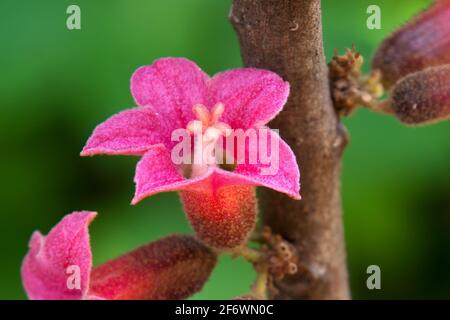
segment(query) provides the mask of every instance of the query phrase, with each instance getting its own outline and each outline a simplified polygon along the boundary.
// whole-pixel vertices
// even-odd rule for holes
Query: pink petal
[[[111,117],[104,122],[97,126],[80,155],[87,156],[98,154],[108,154],[141,155],[153,145],[164,141],[170,139],[170,137],[160,137],[159,130],[164,124],[160,123],[157,116],[151,108],[147,107],[140,107],[123,111]]]
[[[265,127],[255,129],[258,134],[256,144],[258,149],[255,164],[250,161],[249,152],[255,147],[247,138],[243,158],[234,149],[234,157],[240,161],[232,173],[218,168],[210,168],[204,175],[194,178],[187,179],[182,176],[178,167],[173,162],[169,151],[162,145],[153,146],[141,159],[137,166],[135,178],[136,192],[131,204],[136,204],[144,198],[160,192],[191,190],[211,190],[215,192],[222,187],[235,185],[248,186],[264,186],[286,194],[296,199],[300,199],[300,174],[295,156],[289,146],[273,131]],[[267,139],[268,151],[259,149],[258,139]],[[262,153],[271,156],[264,162],[261,157]],[[272,144],[278,146],[278,150],[270,148]],[[239,145],[235,141],[235,146]]]
[[[238,164],[234,171],[229,175],[236,175],[235,179],[243,179],[247,181],[252,182],[256,185],[267,187],[286,194],[295,199],[300,199],[300,171],[294,154],[290,147],[280,138],[278,134],[271,130],[268,130],[269,135],[259,138],[263,139],[267,138],[268,142],[267,143],[269,147],[272,142],[278,144],[278,152],[274,152],[274,158],[264,164],[259,160],[262,159],[258,157],[258,163],[252,164],[247,161],[246,163]],[[259,156],[263,152],[259,149]],[[271,160],[273,164],[269,164]]]
[[[248,184],[256,186],[264,186],[286,194],[295,199],[300,199],[300,174],[295,155],[290,148],[279,136],[275,131],[263,126],[258,128],[252,128],[245,131],[240,135],[239,130],[234,131],[234,136],[229,136],[225,141],[225,145],[228,153],[233,155],[236,162],[236,167],[232,172],[228,171],[220,170],[220,178],[215,179],[222,184]],[[238,141],[239,137],[247,137],[244,144]],[[232,138],[234,140],[233,144],[230,144]],[[248,133],[254,133],[254,135],[246,134]]]
[[[78,299],[84,298],[88,289],[92,264],[92,258],[89,239],[88,228],[89,223],[95,218],[96,212],[81,211],[83,212],[75,212],[66,216],[51,230],[47,236],[43,236],[37,230],[33,235],[29,245],[30,249],[23,262],[21,271],[23,284],[29,298],[39,300],[55,300]],[[69,289],[70,276],[77,274],[69,269],[69,267],[78,269],[80,278],[79,288],[75,288]],[[71,282],[72,285],[77,282]]]
[[[285,82],[276,74],[270,71],[258,69],[247,68],[227,71],[214,76],[211,81],[210,94],[212,100],[210,104],[213,105],[219,102],[223,103],[225,107],[225,111],[220,120],[228,124],[233,128],[241,128],[246,129],[256,125],[261,125],[265,124],[276,116],[280,111],[287,100],[289,93],[289,84]]]
[[[205,177],[201,177],[192,179],[187,179],[182,176],[179,171],[180,169],[172,162],[170,152],[163,145],[158,145],[151,148],[141,159],[138,163],[136,168],[136,172],[134,180],[136,185],[136,190],[135,195],[132,201],[132,204],[136,204],[144,198],[160,192],[165,192],[179,190],[194,184],[198,181],[205,179]]]
[[[174,129],[185,128],[188,122],[194,118],[192,107],[196,104],[207,104],[208,86],[209,77],[195,63],[183,58],[163,58],[156,60],[151,66],[143,66],[136,70],[131,79],[131,92],[137,104],[141,106],[146,106],[151,105],[159,115],[171,125],[171,128],[164,128],[160,133],[169,137]]]

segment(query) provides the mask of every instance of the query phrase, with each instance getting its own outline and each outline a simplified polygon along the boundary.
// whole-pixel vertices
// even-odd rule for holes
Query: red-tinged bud
[[[216,190],[207,189],[189,190],[180,192],[185,211],[198,238],[208,245],[218,249],[231,249],[245,243],[256,222],[256,201],[255,188],[250,186],[230,185],[232,186],[223,186]]]
[[[101,297],[105,299],[156,299],[160,300],[169,299],[183,299],[200,290],[208,278],[217,261],[216,255],[207,247],[191,236],[173,235],[144,246],[95,268],[91,274],[90,295]]]
[[[393,89],[391,98],[392,102],[392,108],[399,119],[406,124],[417,125],[440,121],[450,117],[450,65],[444,65],[446,66],[432,67],[409,75],[397,82]]]
[[[383,83],[387,89],[390,87],[398,80],[410,73],[418,71],[428,67],[450,63],[450,0],[441,0],[436,2],[432,6],[420,14],[383,41],[376,53],[373,63],[374,69],[380,69],[382,73]]]

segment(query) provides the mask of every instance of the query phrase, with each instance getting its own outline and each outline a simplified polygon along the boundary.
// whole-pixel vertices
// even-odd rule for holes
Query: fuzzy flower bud
[[[119,257],[93,269],[91,276],[91,294],[109,299],[119,300],[140,299],[164,300],[169,299],[182,299],[188,297],[201,289],[208,278],[217,261],[216,255],[192,236],[172,235],[138,248],[131,252]]]
[[[432,6],[420,14],[383,41],[381,45],[377,51],[373,61],[373,68],[378,69],[382,72],[383,82],[387,89],[394,85],[396,81],[410,73],[418,71],[428,67],[450,63],[450,0],[441,0],[436,2]]]
[[[444,66],[432,67],[409,75],[402,79],[394,86],[391,97],[392,101],[392,108],[399,119],[406,124],[417,125],[440,121],[450,117],[450,64]]]

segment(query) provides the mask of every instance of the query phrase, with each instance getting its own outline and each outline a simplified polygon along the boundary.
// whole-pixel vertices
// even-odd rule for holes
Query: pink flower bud
[[[107,299],[181,299],[186,298],[201,289],[208,278],[217,261],[216,255],[208,248],[191,236],[172,235],[138,248],[131,252],[119,257],[93,269],[91,276],[90,294],[94,296],[98,296]]]
[[[398,81],[394,87],[392,93],[392,108],[399,119],[406,124],[418,125],[443,120],[450,117],[450,64],[445,66],[431,67],[415,73],[413,73]]]
[[[440,0],[399,29],[383,41],[376,53],[373,63],[374,69],[380,69],[383,76],[383,82],[387,88],[391,87],[398,80],[407,74],[421,70],[427,67],[450,63],[450,0]]]

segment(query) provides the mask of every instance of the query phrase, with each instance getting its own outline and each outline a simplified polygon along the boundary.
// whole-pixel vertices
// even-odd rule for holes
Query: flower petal
[[[295,199],[300,199],[300,174],[295,155],[288,145],[282,140],[276,132],[266,127],[261,127],[246,130],[243,134],[236,130],[233,136],[229,136],[226,141],[226,148],[230,150],[230,139],[235,139],[231,146],[235,149],[229,152],[234,155],[235,160],[237,164],[235,169],[231,172],[221,170],[221,184],[225,183],[230,184],[249,184],[257,186],[264,186],[286,194]]]
[[[181,175],[178,168],[171,159],[171,153],[162,145],[158,145],[151,148],[141,159],[138,163],[136,168],[136,172],[134,180],[136,185],[136,190],[135,195],[132,201],[132,204],[136,204],[144,198],[160,192],[164,192],[180,190],[191,185],[195,185],[199,181],[203,180],[207,177],[203,176],[197,178],[187,179]]]
[[[286,194],[295,199],[300,199],[300,174],[295,156],[289,146],[281,139],[277,133],[266,127],[252,128],[256,134],[254,138],[245,138],[245,147],[237,141],[237,136],[229,136],[226,141],[226,147],[230,146],[228,138],[235,139],[232,153],[237,164],[233,172],[223,170],[219,168],[210,168],[202,175],[198,177],[187,179],[182,176],[178,167],[172,161],[170,152],[162,145],[155,145],[142,157],[137,166],[135,178],[136,192],[131,204],[136,204],[144,198],[160,192],[191,190],[211,190],[215,192],[222,187],[235,185],[248,186],[264,186]],[[244,149],[242,153],[238,152],[240,148]],[[263,149],[262,141],[266,142]],[[249,131],[245,130],[244,135]]]
[[[141,106],[147,106],[151,105],[160,116],[168,121],[172,128],[165,128],[164,134],[169,137],[174,129],[185,128],[188,122],[194,118],[192,107],[196,104],[207,104],[208,86],[209,77],[195,63],[183,58],[164,58],[156,60],[151,66],[144,66],[137,69],[132,76],[131,81],[131,92],[137,104]]]
[[[154,111],[149,107],[139,107],[123,111],[111,117],[104,122],[97,126],[81,152],[81,156],[89,156],[99,154],[106,154],[141,155],[153,145],[162,142],[167,142],[169,137],[162,137],[159,133],[160,127],[164,125],[159,120]]]
[[[81,211],[83,212],[75,212],[66,216],[51,230],[47,236],[42,236],[39,232],[35,232],[32,237],[30,243],[30,249],[23,262],[21,272],[24,287],[30,299],[44,300],[53,299],[51,300],[81,299],[85,297],[89,286],[90,275],[92,264],[92,258],[89,239],[88,228],[89,223],[95,218],[96,212]]]
[[[222,121],[228,124],[233,128],[239,128],[246,129],[256,125],[261,125],[265,124],[275,117],[280,111],[287,100],[289,93],[289,84],[276,74],[267,70],[248,68],[232,70],[217,74],[212,78],[210,87],[211,103],[213,105],[219,102],[223,103],[225,107],[225,111],[221,118]]]

